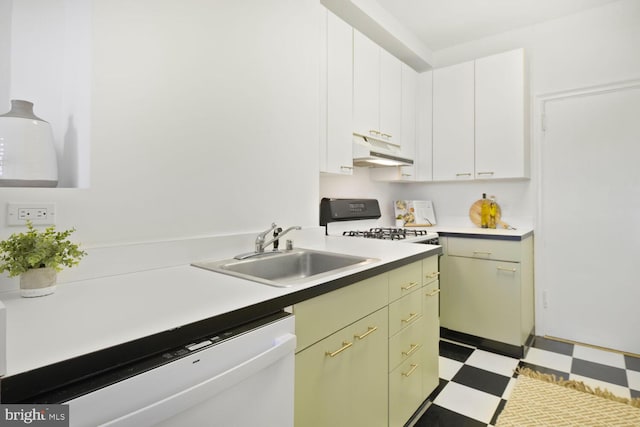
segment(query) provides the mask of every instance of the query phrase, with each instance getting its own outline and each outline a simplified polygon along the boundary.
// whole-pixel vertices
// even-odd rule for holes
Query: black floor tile
[[[631,398],[640,398],[640,391],[635,390],[631,389],[630,390],[631,394]]]
[[[572,356],[574,347],[574,345],[572,344],[562,342],[548,339],[540,336],[535,336],[534,340],[531,347],[554,352],[566,355]]]
[[[627,375],[624,369],[601,364],[574,358],[572,362],[571,373],[599,380],[626,387],[628,387]]]
[[[624,356],[624,357],[627,369],[635,371],[640,371],[640,358],[627,355]]]
[[[559,379],[569,380],[569,373],[556,370],[544,367],[529,363],[521,361],[518,365],[518,367],[523,368],[529,368],[537,372],[545,374],[555,375],[556,378]]]
[[[502,399],[501,400],[492,418],[490,424],[494,426],[497,422],[499,416],[506,405],[507,401],[508,400]]]
[[[440,356],[455,360],[464,363],[467,359],[473,352],[474,348],[464,346],[455,344],[447,341],[440,341],[439,350]]]
[[[418,421],[415,425],[415,427],[486,427],[486,424],[434,404],[432,404]]]
[[[500,397],[504,392],[509,381],[511,378],[468,365],[464,365],[456,374],[451,381]]]
[[[427,400],[431,401],[435,401],[434,400],[442,390],[448,383],[450,381],[448,381],[441,378],[439,379],[439,383],[438,385],[427,398]]]

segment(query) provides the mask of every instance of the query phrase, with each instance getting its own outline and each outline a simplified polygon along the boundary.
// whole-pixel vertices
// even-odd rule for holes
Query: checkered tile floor
[[[440,345],[440,384],[429,398],[433,403],[414,426],[421,427],[455,426],[460,427],[482,427],[495,425],[498,416],[504,407],[515,384],[514,371],[518,366],[531,368],[539,372],[553,374],[561,378],[581,381],[593,388],[604,388],[621,397],[633,398],[640,397],[640,359],[592,348],[549,340],[542,337],[536,337],[533,345],[523,360],[500,355],[462,344],[441,340]]]

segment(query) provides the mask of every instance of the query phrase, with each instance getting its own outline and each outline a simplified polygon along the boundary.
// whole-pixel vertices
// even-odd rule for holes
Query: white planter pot
[[[36,269],[32,269],[20,275],[20,281],[21,297],[37,297],[51,294],[55,291],[56,287],[57,271],[52,268],[40,268]]]

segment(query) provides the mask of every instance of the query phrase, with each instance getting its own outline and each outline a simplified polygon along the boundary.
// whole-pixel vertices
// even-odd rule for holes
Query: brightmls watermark
[[[69,405],[53,404],[49,405],[43,404],[4,404],[0,406],[0,426],[25,426],[48,427],[69,427]]]

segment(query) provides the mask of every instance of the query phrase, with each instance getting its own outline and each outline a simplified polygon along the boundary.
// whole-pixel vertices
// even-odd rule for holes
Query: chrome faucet
[[[280,238],[292,230],[301,230],[301,226],[293,226],[283,231],[273,222],[270,227],[270,228],[258,234],[255,240],[255,251],[253,252],[238,255],[233,258],[241,260],[261,255],[267,255],[264,248],[273,243],[274,245],[274,249],[272,253],[278,253],[278,243]],[[265,242],[266,236],[273,231],[274,232],[271,240]]]
[[[283,236],[289,232],[293,230],[301,230],[301,226],[292,226],[283,231],[281,229],[277,229],[274,233],[273,238],[267,242],[263,242],[261,247],[259,248],[256,239],[256,252],[264,252],[265,247],[272,243],[274,244],[274,250],[277,250],[278,246],[279,239]],[[271,231],[270,229],[267,233]]]

